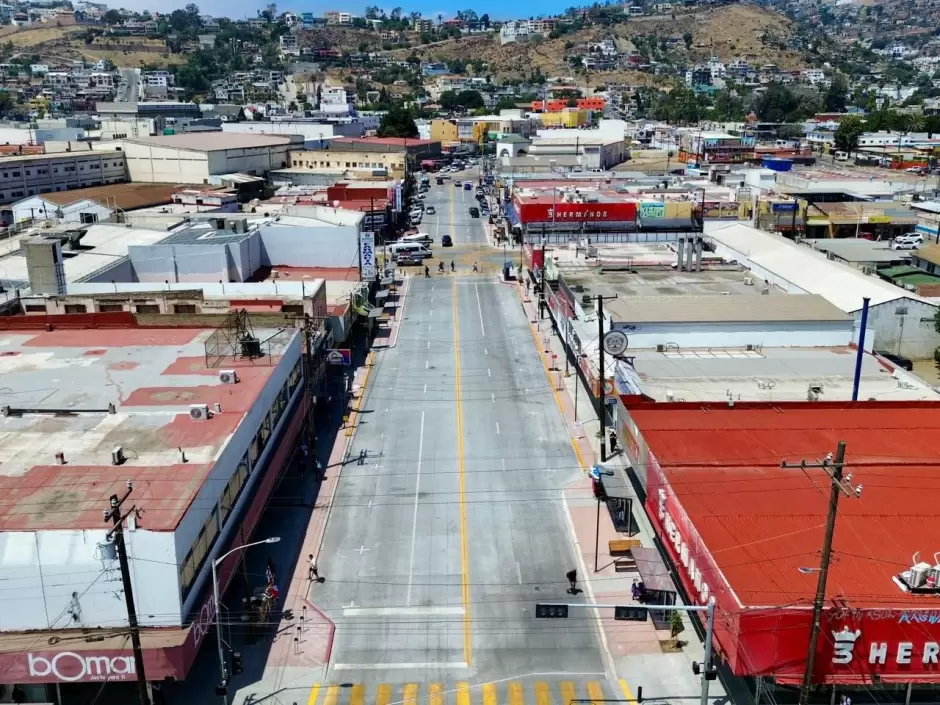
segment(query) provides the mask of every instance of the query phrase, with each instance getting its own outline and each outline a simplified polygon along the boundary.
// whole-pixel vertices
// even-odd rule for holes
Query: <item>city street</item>
[[[377,353],[349,458],[340,479],[318,566],[326,582],[313,585],[309,599],[337,624],[331,662],[325,681],[311,689],[309,703],[420,702],[471,702],[551,705],[579,697],[617,697],[616,684],[608,683],[593,619],[586,613],[563,621],[534,619],[536,601],[582,599],[566,595],[566,572],[576,566],[562,500],[562,489],[582,476],[535,348],[535,340],[515,292],[490,272],[469,277],[464,256],[487,247],[481,220],[468,216],[473,194],[446,183],[431,190],[426,202],[439,211],[426,218],[421,229],[434,235],[437,256],[441,234],[451,234],[460,257],[457,274],[418,276],[412,281],[397,346]]]

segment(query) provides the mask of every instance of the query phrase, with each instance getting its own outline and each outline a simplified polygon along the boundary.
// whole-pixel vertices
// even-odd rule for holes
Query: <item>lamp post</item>
[[[217,568],[229,555],[258,545],[278,543],[281,537],[275,536],[263,540],[250,543],[234,548],[212,562],[213,599],[215,610],[215,623],[221,680],[220,685],[224,705],[228,704],[227,691],[228,679],[226,671],[221,631],[220,608],[220,601]]]

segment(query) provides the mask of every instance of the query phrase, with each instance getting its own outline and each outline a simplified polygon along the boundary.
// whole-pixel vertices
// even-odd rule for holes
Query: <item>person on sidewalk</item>
[[[478,273],[479,271],[477,262],[474,262],[473,265],[473,271],[474,273]]]
[[[311,582],[315,581],[320,583],[322,580],[319,575],[318,570],[317,563],[315,558],[313,554],[309,554],[308,561],[308,578]]]
[[[572,569],[566,573],[566,577],[570,584],[570,586],[566,592],[572,595],[579,595],[582,591],[577,588],[577,569]]]
[[[443,261],[440,261],[439,264],[438,270],[441,275],[445,272],[445,266]]]
[[[452,260],[450,264],[451,272],[454,273],[455,271],[455,264],[453,260]]]
[[[425,278],[430,278],[430,271],[427,265],[426,267],[426,264],[424,268]]]

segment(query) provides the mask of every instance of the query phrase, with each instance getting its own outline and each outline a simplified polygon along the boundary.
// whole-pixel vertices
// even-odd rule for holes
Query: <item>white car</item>
[[[922,247],[924,243],[924,239],[921,235],[909,236],[902,235],[894,239],[891,244],[891,250],[901,250],[916,249]]]
[[[436,210],[434,206],[428,206],[426,209],[426,214],[430,215],[434,215],[436,212]]]

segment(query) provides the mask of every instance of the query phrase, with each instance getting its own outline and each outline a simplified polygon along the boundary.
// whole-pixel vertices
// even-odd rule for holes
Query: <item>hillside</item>
[[[36,54],[44,61],[57,61],[73,59],[95,60],[108,59],[118,66],[135,67],[144,63],[159,63],[166,64],[179,63],[185,60],[185,56],[168,54],[164,40],[140,37],[116,37],[98,36],[90,43],[86,43],[85,38],[88,27],[74,26],[43,26],[35,28],[11,28],[11,31],[0,32],[0,45],[6,45],[13,55]]]
[[[611,28],[595,26],[566,34],[562,37],[500,45],[498,35],[464,37],[390,52],[395,59],[405,59],[414,52],[423,60],[480,60],[488,63],[488,73],[499,79],[524,77],[537,68],[546,76],[571,75],[572,69],[565,61],[566,56],[583,53],[587,43],[614,38],[620,51],[644,51],[653,60],[682,64],[695,63],[714,56],[725,62],[742,57],[757,65],[772,63],[786,69],[802,67],[801,54],[791,50],[793,27],[788,18],[752,4],[736,4],[717,7],[692,13],[632,18]],[[589,80],[618,81],[645,84],[663,81],[661,77],[635,71],[604,71],[588,73]],[[691,34],[691,43],[687,48],[684,38],[685,33]]]

